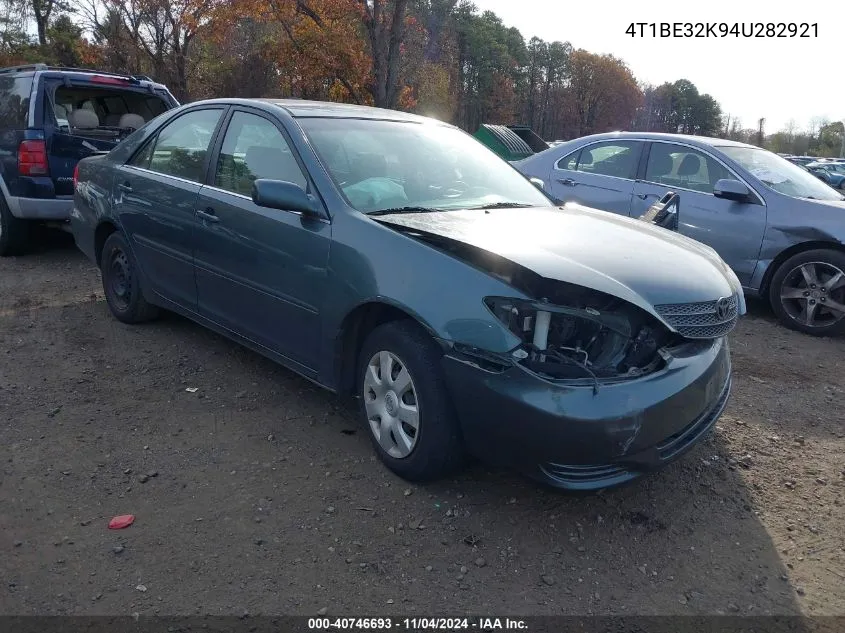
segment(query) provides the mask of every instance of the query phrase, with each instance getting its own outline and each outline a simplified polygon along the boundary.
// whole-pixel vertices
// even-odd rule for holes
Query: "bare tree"
[[[358,0],[364,11],[364,20],[370,42],[373,65],[373,96],[376,107],[394,108],[398,104],[400,89],[399,73],[401,48],[406,30],[405,22],[408,0]]]

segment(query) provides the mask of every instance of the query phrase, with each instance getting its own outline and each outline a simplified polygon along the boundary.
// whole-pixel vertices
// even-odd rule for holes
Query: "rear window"
[[[28,116],[33,78],[29,76],[25,77],[0,76],[0,128],[13,129],[22,129],[28,127]]]

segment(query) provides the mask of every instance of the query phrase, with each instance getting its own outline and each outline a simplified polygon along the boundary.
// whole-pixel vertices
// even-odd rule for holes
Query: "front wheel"
[[[815,336],[826,336],[845,331],[845,253],[827,249],[819,249],[799,253],[790,258],[779,267],[773,276],[769,291],[769,296],[772,308],[783,324],[790,328]]]
[[[443,477],[457,470],[464,462],[463,444],[458,423],[440,366],[441,355],[434,342],[415,322],[397,321],[382,325],[371,332],[365,341],[359,356],[358,387],[360,410],[378,456],[391,471],[410,481],[429,481]]]
[[[158,315],[158,308],[147,302],[143,296],[138,268],[133,256],[124,238],[118,231],[108,237],[103,248],[100,263],[101,273],[105,297],[112,314],[121,322],[133,324],[151,320]]]

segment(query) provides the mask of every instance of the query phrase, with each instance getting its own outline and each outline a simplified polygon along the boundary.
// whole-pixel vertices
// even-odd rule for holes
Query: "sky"
[[[480,10],[493,10],[506,25],[518,28],[527,41],[535,35],[547,41],[561,40],[593,53],[614,55],[624,60],[639,81],[657,84],[684,78],[694,83],[701,93],[708,93],[720,103],[724,114],[740,118],[743,127],[757,128],[758,119],[765,118],[765,133],[780,131],[793,119],[798,130],[807,128],[814,117],[822,117],[832,121],[845,118],[845,1],[815,2],[787,0],[707,0],[703,2],[652,0],[637,2],[617,0],[472,0]],[[653,38],[647,26],[646,37],[631,37],[625,31],[633,23],[662,23],[746,23],[746,30],[753,23],[817,24],[817,37],[801,38]]]

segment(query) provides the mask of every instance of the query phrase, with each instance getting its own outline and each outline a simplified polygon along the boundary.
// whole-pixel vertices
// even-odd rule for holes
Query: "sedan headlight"
[[[591,380],[597,388],[598,379],[642,376],[660,367],[664,358],[657,352],[676,338],[671,332],[649,314],[628,303],[597,292],[587,292],[571,305],[553,304],[549,302],[501,297],[485,297],[484,302],[493,315],[511,332],[522,340],[522,344],[512,351],[513,358],[526,368],[547,378],[557,380]]]

